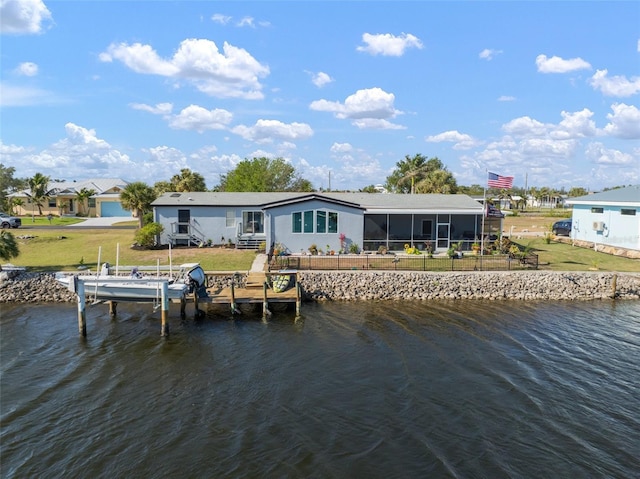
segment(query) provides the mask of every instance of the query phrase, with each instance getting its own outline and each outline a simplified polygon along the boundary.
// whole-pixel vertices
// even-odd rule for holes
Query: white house
[[[640,251],[640,185],[636,185],[570,199],[566,202],[573,206],[572,223],[572,239],[610,246]]]
[[[416,194],[335,193],[235,193],[193,192],[189,193],[166,193],[153,202],[154,220],[165,227],[159,239],[160,244],[197,244],[210,241],[215,244],[230,242],[239,247],[255,247],[264,242],[268,251],[275,244],[292,253],[306,252],[313,243],[320,249],[341,250],[350,248],[352,244],[360,250],[376,252],[381,245],[391,251],[402,251],[407,244],[422,250],[430,247],[435,251],[446,251],[452,243],[462,241],[468,250],[472,242],[482,237],[483,205],[466,195]],[[485,235],[495,235],[501,231],[501,217],[492,215],[484,220]]]

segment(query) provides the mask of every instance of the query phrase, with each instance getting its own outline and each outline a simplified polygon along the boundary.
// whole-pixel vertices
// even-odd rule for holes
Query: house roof
[[[586,205],[629,206],[640,207],[640,185],[635,185],[622,188],[618,188],[598,193],[583,196],[569,199],[567,201],[568,204]]]
[[[107,191],[111,192],[115,188],[124,189],[128,182],[119,178],[94,178],[81,181],[73,181],[51,182],[48,185],[52,196],[69,194],[74,195],[84,188],[95,191],[96,195],[100,195]],[[8,196],[24,196],[31,193],[30,189],[25,189]]]
[[[270,207],[293,202],[307,201],[311,199],[321,199],[332,202],[337,202],[350,206],[363,208],[372,213],[397,213],[401,211],[447,212],[454,211],[459,213],[482,214],[482,205],[467,195],[429,194],[412,194],[342,193],[327,192],[323,193],[276,192],[190,192],[188,193],[165,193],[153,202],[151,206],[237,206]]]

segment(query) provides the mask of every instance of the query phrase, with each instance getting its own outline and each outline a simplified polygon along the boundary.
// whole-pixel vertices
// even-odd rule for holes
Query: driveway
[[[117,223],[126,222],[130,222],[136,219],[128,215],[127,217],[110,217],[88,218],[83,221],[82,222],[66,226],[66,228],[92,228],[107,227],[112,226]]]

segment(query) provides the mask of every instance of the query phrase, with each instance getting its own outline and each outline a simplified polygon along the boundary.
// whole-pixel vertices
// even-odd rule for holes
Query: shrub
[[[156,243],[156,236],[162,233],[164,228],[160,223],[151,222],[135,232],[135,240],[137,244],[144,248],[148,249],[153,247]]]

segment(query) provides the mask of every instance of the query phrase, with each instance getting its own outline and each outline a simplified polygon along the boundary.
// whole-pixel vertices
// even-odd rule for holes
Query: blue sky
[[[210,189],[242,159],[264,156],[285,158],[317,188],[354,189],[384,182],[398,161],[416,154],[439,158],[462,185],[485,184],[487,170],[515,177],[514,186],[584,187],[591,190],[640,183],[640,2],[596,2],[258,1],[103,1],[0,0],[0,164],[15,167],[17,177],[29,177],[38,172],[66,181],[109,176],[154,184],[188,168],[203,175]]]

